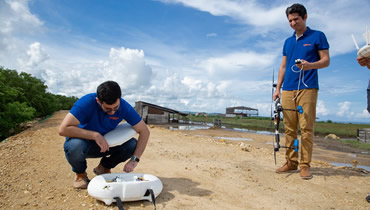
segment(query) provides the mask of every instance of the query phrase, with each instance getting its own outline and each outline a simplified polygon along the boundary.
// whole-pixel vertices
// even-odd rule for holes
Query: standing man
[[[87,167],[86,158],[95,158],[102,157],[100,164],[92,171],[98,175],[111,172],[110,170],[120,163],[130,159],[124,166],[123,171],[128,172],[132,172],[137,165],[146,147],[150,133],[148,128],[138,114],[130,104],[121,98],[121,88],[115,81],[106,81],[98,86],[97,93],[91,93],[84,96],[77,101],[62,122],[59,128],[59,135],[67,137],[64,145],[64,149],[67,160],[72,167],[72,171],[76,173],[76,177],[73,184],[74,188],[82,189],[86,189],[89,181],[86,171]],[[136,131],[140,135],[137,141],[134,137],[121,145],[110,148],[104,136],[108,132],[116,128],[122,120],[126,120]]]
[[[306,26],[307,14],[306,8],[300,4],[294,4],[286,9],[286,13],[290,26],[294,31],[293,35],[285,40],[283,51],[283,56],[279,72],[276,91],[273,95],[273,101],[282,95],[282,107],[288,109],[295,109],[298,105],[302,106],[304,113],[302,114],[292,111],[284,111],[284,121],[286,142],[286,146],[293,148],[294,139],[296,139],[298,134],[298,125],[300,126],[301,134],[301,151],[300,160],[298,164],[298,154],[292,149],[287,149],[286,154],[286,158],[287,162],[280,168],[275,171],[278,173],[287,172],[293,170],[297,170],[299,165],[301,178],[306,179],[311,179],[310,166],[312,155],[314,132],[314,126],[316,115],[316,105],[319,87],[318,80],[318,69],[328,67],[330,62],[329,51],[329,45],[323,32],[311,29]],[[282,93],[279,91],[282,87]]]

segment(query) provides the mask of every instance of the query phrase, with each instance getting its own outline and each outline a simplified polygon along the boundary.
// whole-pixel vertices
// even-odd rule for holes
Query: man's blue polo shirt
[[[283,56],[286,56],[287,62],[284,81],[282,89],[285,90],[298,90],[298,82],[300,85],[299,89],[315,88],[319,88],[318,80],[318,76],[317,69],[312,69],[307,71],[303,71],[305,76],[301,75],[301,80],[299,83],[299,70],[295,64],[295,59],[303,59],[309,62],[317,62],[320,58],[318,51],[323,50],[329,49],[329,45],[325,35],[323,32],[315,30],[311,30],[308,26],[303,35],[297,40],[296,37],[296,32],[294,32],[292,36],[285,40],[283,51]],[[293,66],[293,70],[297,72],[292,72],[292,65]],[[307,88],[303,83],[307,84]]]
[[[116,128],[116,127],[122,120],[126,120],[129,124],[133,126],[140,122],[141,118],[131,105],[122,98],[120,100],[120,105],[118,110],[112,115],[106,114],[96,100],[97,95],[96,93],[92,93],[84,96],[77,101],[75,103],[70,111],[70,113],[76,117],[79,120],[80,124],[78,127],[89,130],[98,132],[103,135],[112,130]]]

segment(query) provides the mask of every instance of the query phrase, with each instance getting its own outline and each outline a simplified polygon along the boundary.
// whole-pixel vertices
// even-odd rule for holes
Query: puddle
[[[241,132],[252,133],[266,135],[274,135],[274,132],[267,131],[263,131],[251,130],[244,128],[226,128],[224,129],[235,131]]]
[[[199,135],[194,135],[197,136],[203,137],[214,138],[228,140],[244,141],[253,141],[253,139],[246,138],[230,137],[225,137],[215,136]]]
[[[193,130],[204,129],[208,129],[212,126],[205,125],[203,126],[197,125],[180,125],[178,126],[169,126],[168,129],[173,130]]]
[[[333,162],[328,162],[331,164],[336,167],[344,166],[345,167],[353,167],[352,164],[343,163]],[[362,168],[368,171],[370,171],[370,166],[358,165],[357,164],[357,168]]]
[[[191,123],[188,125],[172,125],[168,127],[168,129],[173,130],[191,130],[208,129],[212,128],[214,125],[213,123],[209,123],[205,124],[206,123],[189,122]],[[221,129],[232,131],[242,132],[258,134],[265,135],[272,135],[276,134],[274,132],[266,131],[252,130],[244,128],[236,128],[227,126],[221,126]],[[282,132],[281,136],[285,135]]]

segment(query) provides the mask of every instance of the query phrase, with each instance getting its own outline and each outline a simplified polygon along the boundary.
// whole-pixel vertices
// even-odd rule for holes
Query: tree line
[[[52,114],[54,112],[60,110],[69,110],[78,98],[73,96],[72,97],[68,97],[61,95],[56,95],[46,91],[47,87],[42,80],[32,76],[33,75],[23,72],[19,73],[15,70],[6,69],[0,66],[0,141],[19,131],[21,124],[36,118],[42,118]]]

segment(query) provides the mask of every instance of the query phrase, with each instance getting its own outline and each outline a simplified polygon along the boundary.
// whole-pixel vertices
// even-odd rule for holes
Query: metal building
[[[188,120],[186,118],[188,114],[179,111],[164,107],[149,103],[141,101],[137,101],[139,102],[135,102],[135,109],[144,121],[148,124],[159,124],[174,123],[172,122],[179,123],[180,121],[184,122]]]
[[[240,106],[236,106],[238,107],[230,107],[226,108],[226,116],[229,117],[241,116],[245,117],[250,116],[258,116],[258,109],[256,109],[248,107]]]

